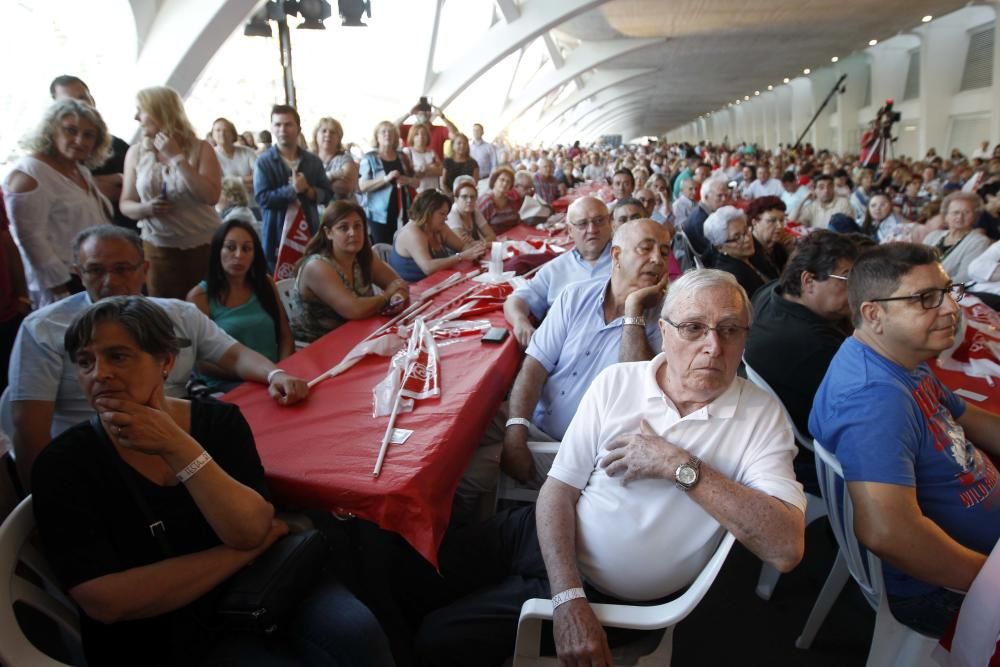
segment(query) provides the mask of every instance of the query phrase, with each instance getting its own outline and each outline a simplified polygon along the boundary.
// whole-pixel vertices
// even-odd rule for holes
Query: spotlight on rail
[[[371,18],[371,4],[370,0],[338,0],[338,6],[339,14],[343,19],[342,26],[350,26],[363,27],[367,25],[361,21],[362,14],[366,14],[369,19]]]

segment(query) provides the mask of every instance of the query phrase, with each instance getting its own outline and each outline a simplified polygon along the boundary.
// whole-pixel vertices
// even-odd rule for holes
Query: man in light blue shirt
[[[504,303],[504,314],[521,346],[527,347],[536,329],[530,318],[540,321],[544,319],[549,309],[562,290],[568,285],[581,281],[599,277],[607,278],[611,269],[611,232],[610,218],[607,207],[601,200],[593,197],[582,197],[571,204],[566,214],[570,236],[575,245],[574,249],[545,264],[527,285],[514,291]]]
[[[484,130],[481,124],[477,123],[473,125],[473,138],[469,145],[469,149],[471,157],[476,160],[480,171],[480,179],[488,179],[493,170],[498,166],[497,150],[493,144],[483,139]]]
[[[106,297],[141,294],[147,268],[138,234],[109,224],[83,230],[74,241],[74,270],[80,275],[86,291],[56,302],[31,314],[22,325],[12,351],[9,370],[9,389],[3,396],[3,412],[9,410],[18,468],[22,481],[27,487],[32,462],[50,440],[71,426],[90,417],[94,412],[81,387],[77,368],[65,351],[63,337],[71,322],[96,301]],[[187,382],[197,361],[207,361],[227,375],[268,385],[272,397],[281,404],[291,404],[304,399],[309,392],[305,382],[280,370],[267,358],[237,342],[193,305],[179,299],[151,299],[164,309],[174,324],[178,336],[187,341],[164,385],[167,396],[184,397]]]
[[[522,367],[512,388],[501,456],[501,467],[505,473],[523,482],[538,481],[534,461],[527,445],[530,430],[539,430],[554,441],[561,439],[592,379],[603,369],[620,361],[649,360],[660,346],[661,338],[656,316],[666,290],[668,261],[671,250],[669,230],[649,219],[626,222],[615,233],[611,253],[613,264],[610,280],[601,278],[571,284],[560,293],[545,320],[532,338]]]

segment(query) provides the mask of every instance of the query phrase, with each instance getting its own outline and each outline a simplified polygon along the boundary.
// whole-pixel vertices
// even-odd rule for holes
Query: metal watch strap
[[[633,317],[629,316],[625,316],[623,319],[623,325],[633,325],[645,327],[646,323],[645,317],[641,316]]]
[[[675,470],[675,482],[683,491],[689,491],[697,485],[700,480],[700,473],[701,461],[697,456],[691,455],[689,459]],[[692,468],[695,474],[693,482],[685,483],[681,481],[680,475],[683,468]]]

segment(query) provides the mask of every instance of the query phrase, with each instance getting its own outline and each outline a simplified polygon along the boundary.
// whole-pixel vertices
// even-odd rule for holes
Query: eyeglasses
[[[828,273],[828,278],[834,278],[834,279],[842,281],[847,282],[849,278],[849,274],[848,276],[842,276],[837,274],[831,273],[829,275]]]
[[[80,273],[89,279],[100,280],[109,274],[113,274],[120,278],[133,273],[143,266],[144,262],[140,262],[134,265],[124,263],[115,265],[109,268],[102,266],[91,266],[80,269]]]
[[[881,302],[903,300],[919,300],[923,309],[928,310],[936,309],[941,306],[946,293],[951,295],[955,302],[959,302],[964,298],[968,285],[966,284],[952,284],[944,288],[931,288],[910,296],[889,297],[873,299],[868,300],[872,302]]]
[[[592,218],[569,222],[569,224],[578,230],[582,231],[586,229],[591,225],[596,227],[600,227],[608,223],[609,217],[605,215],[601,216],[596,216]]]
[[[750,230],[746,230],[742,232],[726,239],[726,243],[737,243],[744,240],[750,236]]]
[[[662,318],[669,324],[677,329],[678,333],[682,339],[693,342],[702,340],[706,338],[709,331],[715,331],[724,342],[729,342],[737,340],[748,333],[749,327],[732,324],[724,324],[713,327],[703,323],[690,321],[686,322],[676,323],[667,318]]]

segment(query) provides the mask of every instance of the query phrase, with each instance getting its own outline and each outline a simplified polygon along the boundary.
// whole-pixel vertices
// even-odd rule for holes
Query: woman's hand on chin
[[[178,435],[184,435],[183,431],[166,410],[162,387],[158,387],[146,405],[127,399],[99,397],[95,402],[95,406],[106,429],[116,443],[124,447],[150,455],[163,455],[169,453],[171,447],[178,442]]]

